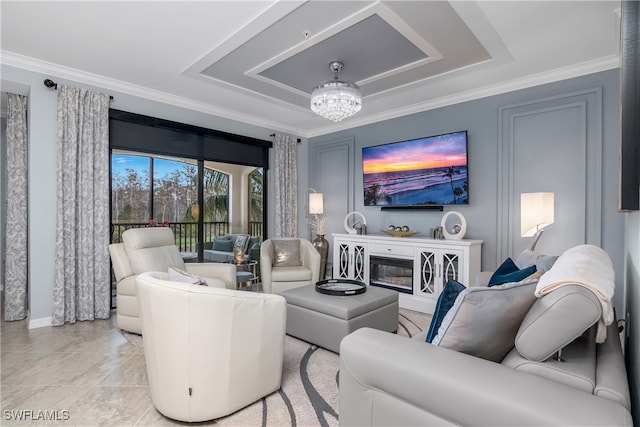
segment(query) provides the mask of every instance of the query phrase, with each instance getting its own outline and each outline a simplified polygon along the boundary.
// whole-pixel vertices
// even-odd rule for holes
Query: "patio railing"
[[[197,241],[198,223],[192,222],[172,222],[168,224],[174,233],[176,244],[181,252],[197,252]],[[229,224],[226,222],[203,222],[204,231],[203,236],[204,242],[209,242],[213,241],[215,236],[223,236],[229,232]],[[126,230],[132,228],[144,228],[149,226],[148,222],[143,223],[112,223],[112,234],[111,239],[112,243],[120,243],[122,233]],[[262,236],[262,222],[252,222],[248,225],[252,236]]]

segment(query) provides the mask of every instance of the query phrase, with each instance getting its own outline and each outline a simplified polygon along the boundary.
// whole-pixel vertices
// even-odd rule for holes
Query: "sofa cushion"
[[[454,304],[445,317],[432,344],[452,349],[478,357],[497,362],[501,361],[504,357],[514,346],[514,339],[522,320],[536,299],[534,293],[537,281],[527,281],[523,283],[510,283],[488,287],[473,287],[463,290],[458,296]]]
[[[205,262],[223,263],[232,262],[234,257],[232,252],[219,251],[209,250],[204,250],[203,256]]]
[[[300,254],[300,241],[297,239],[272,239],[273,257],[273,267],[293,267],[302,265]]]
[[[274,267],[272,270],[272,282],[293,282],[310,281],[312,278],[312,272],[309,268],[299,265],[301,266],[283,267]]]
[[[536,269],[535,265],[530,266],[523,269],[518,268],[511,258],[507,258],[498,268],[493,274],[489,280],[488,286],[491,287],[493,286],[511,282],[518,282],[535,273]]]
[[[515,338],[515,345],[519,353],[524,357],[533,361],[543,361],[584,333],[588,329],[600,319],[602,311],[601,305],[595,294],[583,286],[575,285],[565,285],[536,300],[522,322]]]
[[[526,249],[516,257],[515,262],[516,266],[520,269],[535,265],[537,270],[549,271],[555,262],[558,258],[558,256],[547,255],[532,251],[528,249]]]
[[[226,252],[232,252],[234,241],[228,238],[224,237],[215,237],[213,243],[213,249],[211,250]]]
[[[465,289],[465,286],[454,280],[448,280],[438,298],[430,326],[426,336],[426,342],[431,343],[436,335],[441,324],[446,314],[454,304],[459,293]]]

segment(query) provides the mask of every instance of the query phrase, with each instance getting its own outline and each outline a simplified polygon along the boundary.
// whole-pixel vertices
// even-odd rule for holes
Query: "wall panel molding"
[[[352,136],[322,143],[313,144],[309,147],[310,157],[309,186],[324,194],[324,211],[327,218],[327,229],[331,232],[343,232],[343,220],[346,214],[354,209],[355,203],[355,140]],[[332,237],[327,235],[328,239],[332,245]]]
[[[506,257],[515,256],[530,245],[532,239],[520,237],[520,192],[551,191],[555,193],[555,223],[547,229],[537,248],[542,252],[559,254],[571,246],[583,243],[601,245],[602,195],[602,91],[600,87],[502,107],[499,112],[497,228],[497,261],[498,266]]]

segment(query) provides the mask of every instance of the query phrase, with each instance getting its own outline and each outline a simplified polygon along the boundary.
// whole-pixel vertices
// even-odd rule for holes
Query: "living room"
[[[391,224],[405,225],[427,237],[430,229],[440,224],[443,214],[453,210],[461,212],[468,222],[465,238],[482,240],[482,270],[494,270],[507,256],[514,256],[530,245],[530,239],[520,237],[518,204],[520,192],[547,191],[555,192],[556,218],[537,245],[541,252],[559,255],[571,246],[588,243],[602,247],[612,258],[616,277],[615,304],[619,318],[625,319],[627,367],[632,395],[638,397],[639,312],[640,218],[637,212],[618,211],[620,71],[616,56],[595,61],[588,72],[569,67],[495,85],[489,90],[468,91],[468,96],[439,105],[437,99],[427,108],[354,126],[318,127],[319,131],[297,132],[295,125],[283,129],[261,124],[260,120],[242,121],[242,115],[216,115],[212,108],[199,108],[200,102],[188,103],[182,98],[168,96],[159,89],[145,96],[142,86],[129,85],[65,67],[5,49],[3,39],[2,90],[28,95],[29,105],[29,328],[50,326],[55,252],[56,163],[56,94],[42,84],[44,79],[54,78],[58,83],[86,87],[111,93],[113,108],[268,140],[271,133],[281,131],[299,136],[302,140],[298,147],[298,235],[312,239],[304,220],[305,214],[304,193],[309,187],[323,193],[330,251],[334,246],[330,233],[344,233],[343,221],[348,212],[357,211],[365,215],[369,232],[375,235]],[[362,194],[362,147],[442,134],[466,129],[469,136],[469,205],[444,208],[444,212],[407,210],[382,211],[379,207],[365,206]],[[273,188],[269,188],[268,230],[275,230]],[[375,97],[362,101],[375,103]],[[638,419],[637,400],[634,415]],[[3,25],[6,10],[3,4]]]

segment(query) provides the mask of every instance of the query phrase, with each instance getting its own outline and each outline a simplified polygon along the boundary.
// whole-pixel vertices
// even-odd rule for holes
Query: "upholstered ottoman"
[[[369,327],[389,332],[396,332],[398,325],[398,292],[377,287],[368,286],[366,292],[362,294],[345,296],[333,296],[320,293],[315,290],[315,285],[309,285],[284,291],[281,295],[287,300],[287,310],[286,333],[290,335],[338,353],[341,340],[350,333],[362,327]]]

